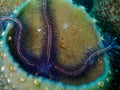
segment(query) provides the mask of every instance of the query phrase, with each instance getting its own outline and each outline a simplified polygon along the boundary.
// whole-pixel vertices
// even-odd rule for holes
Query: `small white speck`
[[[1,72],[3,72],[5,68],[3,65],[0,69]]]
[[[16,8],[13,12],[14,14],[18,13],[17,9]]]
[[[93,17],[93,22],[96,23],[98,21],[94,18]]]
[[[68,29],[69,25],[68,23],[64,23],[63,25],[63,29]]]
[[[0,41],[0,45],[4,42]]]
[[[10,79],[7,79],[7,82],[10,83]]]
[[[41,28],[36,31],[41,32],[42,29]]]
[[[4,36],[5,35],[5,31],[4,33],[3,31],[1,35]]]
[[[81,9],[85,10],[85,7],[84,6],[80,6]]]
[[[102,36],[101,35],[100,40],[104,40],[104,37]]]
[[[8,23],[7,26],[10,27],[11,25],[11,23]]]
[[[109,82],[110,81],[109,78],[106,78],[106,81]]]
[[[9,36],[8,40],[12,40],[12,38],[13,37]]]
[[[6,57],[6,53],[0,53],[1,57]]]
[[[7,78],[8,77],[5,73],[4,77]]]

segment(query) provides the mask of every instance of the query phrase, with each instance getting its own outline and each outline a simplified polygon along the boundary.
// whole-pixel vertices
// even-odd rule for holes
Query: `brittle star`
[[[53,54],[52,55],[53,51],[51,48],[53,44],[54,46],[52,38],[54,34],[53,33],[52,35],[53,31],[49,15],[47,9],[47,2],[49,1],[45,0],[43,2],[43,12],[45,20],[47,24],[47,35],[48,35],[46,48],[46,52],[45,54],[46,58],[42,58],[45,56],[43,55],[42,54],[40,58],[37,58],[30,54],[29,53],[24,47],[21,42],[22,40],[22,33],[23,29],[21,21],[16,18],[11,17],[7,16],[2,18],[0,23],[3,24],[4,21],[12,21],[16,24],[18,25],[19,29],[18,28],[17,33],[15,37],[16,38],[15,41],[16,51],[18,55],[19,59],[19,63],[20,61],[22,64],[29,72],[34,74],[35,75],[39,75],[54,79],[55,80],[61,79],[62,76],[74,77],[82,75],[83,73],[87,71],[92,67],[93,67],[93,66],[101,54],[113,48],[113,45],[111,44],[102,49],[99,50],[94,52],[89,56],[88,57],[85,61],[85,62],[80,65],[78,66],[80,67],[73,69],[75,70],[70,70],[72,69],[62,67],[62,66],[55,62],[53,62],[58,60],[51,60],[54,58],[51,58]],[[55,59],[57,59],[56,57]]]

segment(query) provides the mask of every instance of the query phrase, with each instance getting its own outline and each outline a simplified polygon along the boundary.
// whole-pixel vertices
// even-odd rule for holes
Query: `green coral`
[[[91,16],[97,19],[99,21],[96,23],[101,29],[102,27],[103,31],[108,31],[113,33],[114,32],[119,33],[120,35],[120,7],[119,9],[120,5],[120,0],[94,0],[94,4],[93,8],[91,12]]]

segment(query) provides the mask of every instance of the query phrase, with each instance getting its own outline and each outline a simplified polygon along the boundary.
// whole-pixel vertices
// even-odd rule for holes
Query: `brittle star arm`
[[[22,24],[18,19],[6,16],[2,18],[0,22],[1,24],[2,25],[4,21],[12,21],[16,24],[17,24],[19,28],[18,32],[18,36],[16,37],[16,41],[15,42],[18,55],[21,59],[22,61],[30,65],[34,65],[40,63],[40,61],[38,60],[29,60],[32,58],[29,58],[25,57],[21,49],[21,42],[20,44],[22,32],[23,31]],[[25,49],[24,51],[26,51]]]
[[[82,65],[80,65],[82,66],[77,69],[73,71],[68,70],[58,65],[55,65],[54,67],[57,71],[69,76],[75,76],[83,74],[85,72],[91,68],[97,60],[96,59],[95,57],[105,52],[106,51],[111,49],[111,45],[108,46],[108,47],[101,49],[91,54],[88,58]]]

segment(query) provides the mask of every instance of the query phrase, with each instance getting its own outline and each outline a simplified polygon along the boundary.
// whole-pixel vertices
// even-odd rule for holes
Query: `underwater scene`
[[[120,0],[0,0],[0,90],[120,90]]]

